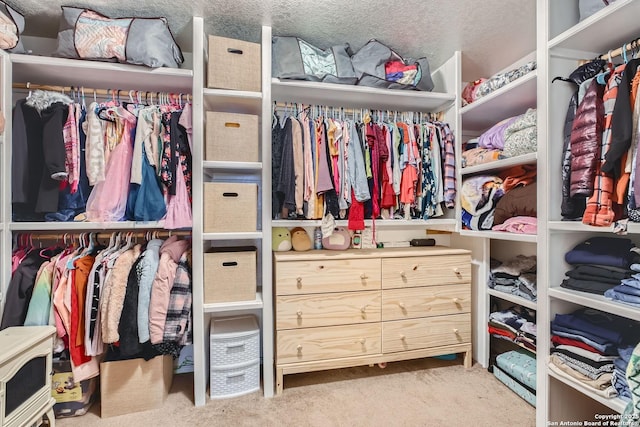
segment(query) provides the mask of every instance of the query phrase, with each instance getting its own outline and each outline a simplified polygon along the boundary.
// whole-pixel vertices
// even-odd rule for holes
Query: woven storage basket
[[[205,160],[216,161],[228,161],[259,162],[258,143],[258,117],[254,115],[219,112],[206,112],[206,133]]]
[[[261,48],[260,44],[209,35],[208,58],[208,75],[207,84],[209,88],[217,88],[261,92]]]
[[[257,184],[245,183],[231,183],[205,182],[204,187],[204,232],[255,232],[257,228],[258,190]]]
[[[255,249],[251,251],[244,248],[233,252],[230,248],[224,248],[224,251],[206,252],[204,256],[204,299],[205,303],[244,301],[256,300],[256,254]]]

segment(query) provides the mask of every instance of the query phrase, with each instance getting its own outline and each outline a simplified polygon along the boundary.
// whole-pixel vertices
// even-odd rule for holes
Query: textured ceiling
[[[112,17],[134,16],[145,17],[166,16],[180,45],[190,51],[189,30],[192,15],[205,17],[205,31],[210,34],[259,42],[261,25],[271,25],[273,35],[295,35],[318,47],[324,48],[347,41],[355,51],[370,39],[375,38],[395,49],[400,54],[407,57],[427,57],[432,68],[436,68],[448,59],[455,50],[463,51],[463,80],[470,80],[480,77],[487,77],[535,49],[535,0],[402,0],[398,1],[378,0],[356,1],[334,0],[329,1],[307,0],[155,0],[96,0],[92,1],[38,0],[6,0],[9,4],[27,16],[25,35],[55,37],[61,5],[90,8]]]

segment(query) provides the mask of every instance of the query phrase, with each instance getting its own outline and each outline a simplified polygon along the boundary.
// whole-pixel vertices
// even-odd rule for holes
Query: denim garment
[[[612,315],[591,309],[581,309],[569,314],[556,314],[553,322],[559,326],[561,326],[579,331],[585,331],[591,334],[605,339],[613,343],[621,343],[623,338],[622,331],[629,326],[629,320],[617,318]]]
[[[640,307],[640,296],[633,295],[620,292],[613,289],[609,289],[611,290],[606,291],[604,295],[605,297],[610,299],[614,301],[622,302],[636,307]]]
[[[606,338],[596,335],[585,330],[579,329],[575,329],[559,325],[554,321],[551,322],[551,327],[554,332],[562,332],[574,334],[582,336],[592,341],[592,342],[596,342],[602,345],[614,344],[614,342]]]
[[[594,264],[608,266],[627,268],[633,263],[638,261],[638,255],[630,250],[636,245],[629,239],[624,238],[602,237],[593,237],[577,245],[571,250],[565,254],[565,261],[569,264]]]

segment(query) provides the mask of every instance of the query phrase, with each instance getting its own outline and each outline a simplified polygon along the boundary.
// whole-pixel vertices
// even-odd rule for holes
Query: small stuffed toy
[[[288,251],[292,249],[291,240],[291,235],[289,231],[286,227],[273,227],[272,230],[272,249],[274,252],[283,251]]]
[[[344,250],[348,249],[351,244],[351,236],[348,229],[342,226],[334,227],[333,233],[327,237],[323,237],[322,241],[322,245],[324,249],[335,250]]]
[[[306,251],[310,250],[312,246],[310,237],[304,228],[300,227],[296,227],[291,230],[291,243],[293,247],[294,251]]]

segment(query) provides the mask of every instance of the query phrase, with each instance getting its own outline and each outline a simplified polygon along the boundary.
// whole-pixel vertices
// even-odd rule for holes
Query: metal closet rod
[[[108,239],[115,233],[120,233],[122,237],[126,238],[128,236],[135,238],[144,238],[180,236],[191,236],[193,232],[189,231],[156,230],[142,231],[131,231],[115,230],[112,232],[97,232],[85,231],[87,232],[75,231],[66,232],[55,234],[51,234],[35,232],[17,232],[17,237],[25,239],[48,240],[63,240],[70,237],[74,238],[84,235],[88,237],[91,233],[98,239]]]
[[[359,115],[367,113],[374,116],[380,112],[386,115],[396,115],[400,117],[404,114],[411,114],[418,115],[422,114],[423,117],[430,118],[437,121],[443,121],[444,116],[444,112],[424,112],[408,110],[404,111],[384,109],[364,108],[346,108],[313,104],[295,103],[288,103],[273,101],[273,107],[281,112],[285,110],[292,111],[296,110],[301,111],[306,109],[310,109],[310,111],[319,110],[322,112],[326,112],[329,116],[334,115],[339,116],[342,114],[354,115],[355,114]]]
[[[143,98],[148,101],[150,96],[152,102],[154,94],[158,100],[162,99],[173,100],[182,100],[182,97],[186,97],[186,103],[192,100],[191,94],[175,93],[131,90],[115,89],[110,89],[89,88],[82,86],[66,86],[44,85],[28,83],[13,83],[12,87],[15,89],[56,91],[56,92],[81,94],[85,95],[85,93],[110,97],[114,99],[120,99],[120,96],[141,100]]]

